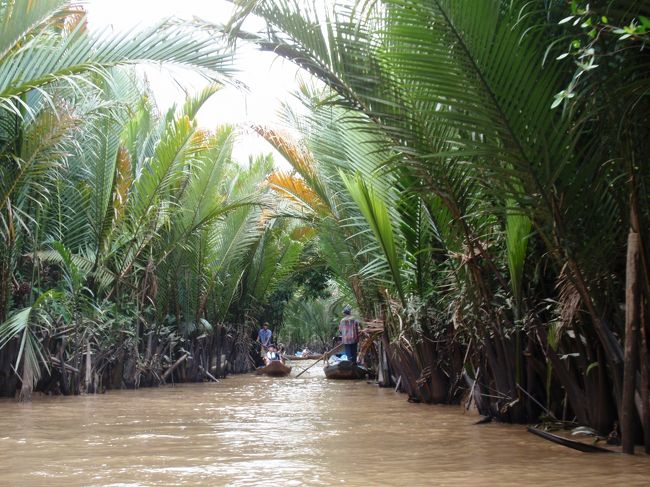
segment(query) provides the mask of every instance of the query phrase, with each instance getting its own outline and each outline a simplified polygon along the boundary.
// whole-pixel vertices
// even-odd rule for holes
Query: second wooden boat
[[[366,376],[368,372],[366,368],[353,363],[347,360],[341,360],[336,362],[325,365],[324,370],[325,374],[328,379],[343,380],[347,380],[362,379]]]
[[[271,376],[287,376],[291,371],[291,367],[287,366],[279,360],[270,362],[267,366],[256,368],[256,374],[261,375],[263,374]]]
[[[543,438],[566,447],[588,453],[615,453],[614,451],[601,447],[597,445],[589,444],[567,438],[557,435],[532,427],[528,427],[527,430],[532,433]]]

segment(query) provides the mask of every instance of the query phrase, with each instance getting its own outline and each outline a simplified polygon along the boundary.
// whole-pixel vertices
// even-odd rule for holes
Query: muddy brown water
[[[379,486],[516,486],[527,485],[562,486],[650,486],[650,457],[586,454],[561,447],[531,435],[521,426],[496,425],[472,425],[476,418],[463,415],[459,408],[406,403],[405,396],[361,382],[327,381],[318,365],[301,377],[275,378],[251,375],[230,377],[217,384],[198,384],[133,391],[116,391],[94,396],[41,398],[28,405],[7,401],[0,403],[0,486]],[[307,364],[295,363],[294,374]]]

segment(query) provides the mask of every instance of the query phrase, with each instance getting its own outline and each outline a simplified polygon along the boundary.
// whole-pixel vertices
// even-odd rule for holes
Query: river
[[[650,458],[644,455],[635,456],[586,454],[552,444],[525,432],[525,427],[493,424],[473,425],[477,418],[463,415],[460,408],[406,403],[406,396],[362,382],[327,381],[318,365],[301,377],[273,378],[251,375],[232,376],[219,382],[130,391],[111,391],[104,395],[38,398],[31,404],[0,402],[0,486],[331,486],[507,486],[511,485],[578,486],[650,486]],[[305,364],[294,365],[294,372]]]

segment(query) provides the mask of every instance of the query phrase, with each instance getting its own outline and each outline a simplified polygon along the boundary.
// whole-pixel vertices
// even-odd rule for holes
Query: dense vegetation
[[[350,288],[366,320],[380,319],[383,349],[392,372],[413,399],[435,402],[456,402],[469,389],[480,412],[511,421],[564,420],[589,425],[605,435],[621,426],[625,450],[631,451],[634,440],[643,441],[650,452],[650,410],[647,322],[650,287],[647,248],[649,214],[647,152],[650,135],[649,12],[647,1],[516,1],[400,0],[333,2],[327,7],[317,1],[253,0],[243,3],[230,33],[294,61],[323,82],[324,88],[303,88],[301,95],[309,115],[287,114],[287,120],[302,136],[294,142],[271,128],[258,128],[293,163],[296,173],[272,181],[276,190],[299,204],[315,229],[324,255],[341,285]],[[271,28],[259,34],[244,31],[241,20],[252,11],[266,19]]]
[[[229,59],[221,39],[209,30],[173,23],[114,39],[86,32],[80,12],[67,10],[63,1],[2,3],[1,98],[0,265],[0,386],[5,394],[58,387],[65,393],[160,382],[169,377],[198,379],[221,372],[226,358],[233,370],[245,370],[252,320],[286,318],[284,335],[298,344],[328,340],[338,300],[354,299],[372,334],[364,347],[376,360],[384,386],[397,379],[412,400],[447,403],[469,400],[484,414],[515,422],[546,420],[587,424],[603,435],[621,428],[626,451],[638,440],[650,450],[649,346],[647,321],[650,278],[646,245],[650,218],[648,151],[650,137],[649,10],[643,1],[486,0],[382,1],[245,0],[228,28],[232,41],[253,43],[293,60],[320,81],[303,85],[298,95],[306,110],[286,109],[285,118],[297,139],[274,127],[254,127],[294,166],[292,173],[275,172],[269,159],[259,158],[244,169],[229,161],[234,129],[199,130],[193,117],[215,87],[162,115],[127,66],[137,61],[164,61],[193,67],[218,80],[228,76]],[[270,29],[258,34],[243,29],[250,12],[265,18]]]
[[[0,176],[0,394],[13,396],[19,385],[21,398],[28,399],[34,387],[44,392],[76,393],[160,383],[170,379],[196,380],[230,371],[249,369],[248,323],[299,262],[304,239],[293,231],[291,220],[276,217],[281,210],[269,197],[266,179],[274,168],[271,159],[260,157],[244,169],[230,159],[235,133],[231,126],[208,131],[199,127],[194,119],[200,107],[218,88],[217,83],[166,113],[159,113],[150,94],[129,65],[138,62],[163,62],[193,68],[212,80],[228,82],[233,57],[209,31],[176,22],[167,22],[144,31],[127,33],[117,37],[87,31],[83,11],[69,9],[64,1],[14,1],[1,4],[2,30],[0,137],[2,141]]]

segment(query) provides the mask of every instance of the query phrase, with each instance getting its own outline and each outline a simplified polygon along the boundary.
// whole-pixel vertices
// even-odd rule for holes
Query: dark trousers
[[[357,355],[357,343],[354,343],[350,344],[344,344],[345,353],[350,361],[354,363],[356,363]]]

